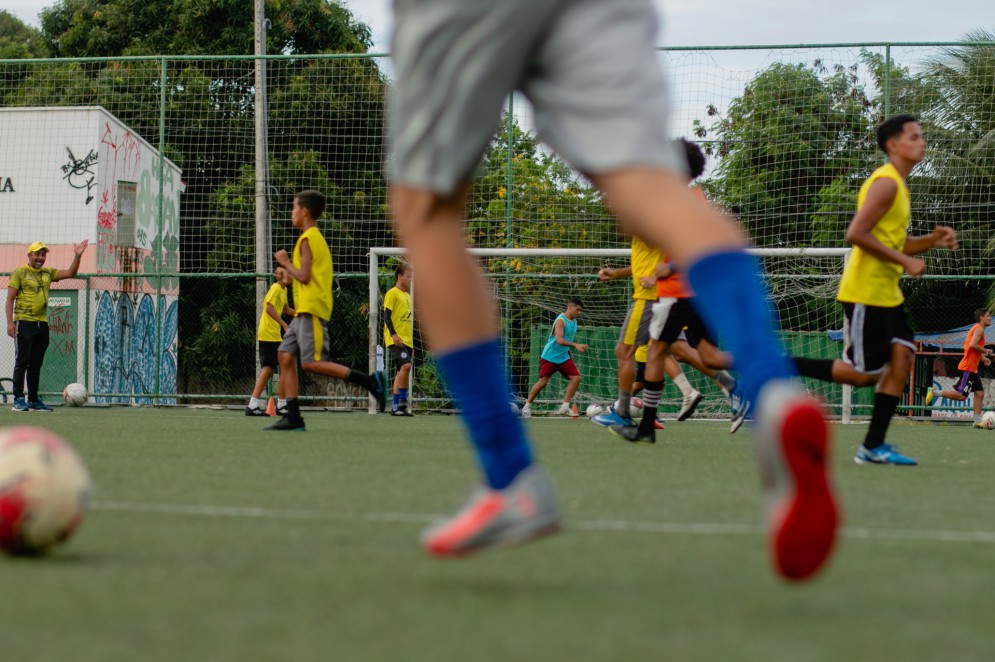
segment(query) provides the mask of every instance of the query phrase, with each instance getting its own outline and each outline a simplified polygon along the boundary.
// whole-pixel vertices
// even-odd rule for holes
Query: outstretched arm
[[[57,281],[64,279],[75,277],[79,269],[82,255],[88,245],[88,240],[85,239],[78,244],[74,244],[74,258],[69,268],[57,271],[52,280]]]

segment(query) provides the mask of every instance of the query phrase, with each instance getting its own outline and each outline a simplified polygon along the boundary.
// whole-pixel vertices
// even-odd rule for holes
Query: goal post
[[[629,265],[630,249],[583,249],[471,248],[496,302],[512,386],[509,397],[521,404],[538,376],[539,354],[557,314],[564,311],[568,298],[578,296],[584,303],[576,340],[589,346],[588,352],[574,356],[584,378],[573,401],[582,410],[592,403],[608,406],[617,396],[615,345],[626,312],[631,303],[632,284],[629,278],[602,283],[596,274],[601,267],[621,268]],[[815,358],[839,358],[843,346],[826,332],[843,329],[842,311],[834,299],[848,248],[751,248],[747,250],[761,259],[765,278],[781,323],[783,341],[790,354]],[[393,265],[406,254],[403,248],[373,247],[369,254],[369,370],[377,370],[378,346],[382,344],[382,303],[385,292],[393,285]],[[424,360],[427,354],[416,324],[411,399],[419,411],[452,409],[452,404],[431,363]],[[726,416],[729,408],[726,399],[715,383],[689,366],[681,366],[692,385],[706,395],[699,410],[702,416]],[[806,380],[806,386],[826,401],[832,413],[849,423],[853,396],[852,388]],[[553,409],[561,399],[566,381],[554,378],[536,401],[534,409],[537,413]],[[668,378],[661,405],[662,412],[676,411],[681,401],[677,389]],[[417,309],[417,272],[412,282],[413,307]],[[391,383],[393,372],[388,364],[387,382]],[[375,413],[375,403],[370,400],[369,410]]]

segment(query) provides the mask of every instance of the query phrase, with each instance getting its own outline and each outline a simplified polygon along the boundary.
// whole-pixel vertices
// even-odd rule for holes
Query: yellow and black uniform
[[[898,284],[904,269],[898,264],[880,259],[858,247],[854,247],[843,273],[837,297],[842,304],[849,328],[850,344],[843,358],[859,371],[870,374],[882,372],[891,355],[891,345],[897,343],[915,351],[912,331],[907,321],[903,305],[904,297]],[[872,234],[886,246],[901,252],[904,248],[911,216],[910,192],[903,178],[891,163],[887,163],[873,172],[863,184],[858,195],[857,210],[861,209],[872,184],[879,179],[886,178],[894,180],[898,188],[892,205],[871,230]]]
[[[413,334],[412,310],[410,293],[402,290],[396,286],[390,289],[385,296],[383,305],[384,315],[384,342],[391,352],[394,360],[398,365],[412,362]],[[395,334],[399,336],[402,344],[398,346],[391,337]]]
[[[24,398],[25,380],[27,384],[27,401],[31,403],[39,401],[38,391],[41,371],[50,338],[47,315],[50,286],[58,272],[57,268],[45,268],[37,269],[26,265],[13,270],[8,288],[16,291],[13,312],[16,329],[15,344],[15,359],[13,373],[13,392],[15,399]]]
[[[620,340],[625,345],[640,346],[649,343],[649,331],[652,318],[652,304],[657,300],[655,281],[656,265],[661,261],[662,253],[659,249],[652,248],[637,237],[633,237],[631,244],[631,256],[630,261],[633,284],[633,302],[622,325]],[[639,280],[644,277],[654,278],[654,285],[645,288]]]
[[[279,347],[279,351],[293,354],[300,357],[303,363],[327,360],[330,349],[330,341],[327,327],[332,311],[333,304],[332,287],[333,268],[331,255],[327,243],[317,227],[313,226],[304,231],[298,239],[293,252],[292,261],[294,267],[299,269],[301,265],[301,247],[304,241],[308,242],[312,258],[310,279],[307,284],[294,279],[293,286],[295,316]]]
[[[278,351],[282,338],[282,327],[267,311],[269,303],[280,316],[287,304],[286,288],[279,283],[274,283],[266,294],[263,304],[263,310],[258,327],[257,336],[260,367],[269,367],[278,371]]]

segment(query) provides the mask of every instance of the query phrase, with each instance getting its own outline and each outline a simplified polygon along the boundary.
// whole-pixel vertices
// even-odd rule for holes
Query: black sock
[[[808,377],[828,382],[832,382],[832,371],[833,359],[816,359],[793,357],[796,368],[801,376]]]
[[[350,368],[350,370],[344,381],[361,386],[369,391],[372,391],[376,389],[376,383],[374,379],[371,375]]]
[[[286,408],[286,417],[294,421],[300,420],[302,419],[300,411],[299,401],[296,397],[291,399],[287,399]]]
[[[644,388],[642,394],[643,404],[644,402],[642,418],[639,424],[639,430],[640,434],[652,434],[655,428],[655,422],[660,398],[662,394],[663,386],[663,380],[658,381],[648,381],[644,382]]]
[[[869,451],[884,444],[888,427],[899,402],[899,397],[880,393],[876,393],[874,397],[873,411],[869,428],[863,444]]]

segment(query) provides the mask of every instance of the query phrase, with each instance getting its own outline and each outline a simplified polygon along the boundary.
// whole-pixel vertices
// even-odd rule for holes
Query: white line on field
[[[316,520],[321,521],[426,524],[442,519],[441,515],[414,513],[340,513],[303,510],[287,510],[250,507],[165,504],[113,501],[96,501],[89,504],[94,510],[187,516],[288,520]],[[764,535],[764,529],[757,525],[726,523],[693,522],[689,523],[613,520],[567,520],[567,529],[595,532],[643,533],[669,535]],[[843,537],[851,539],[924,541],[930,542],[995,544],[995,531],[964,531],[849,528],[845,527],[840,530]]]

